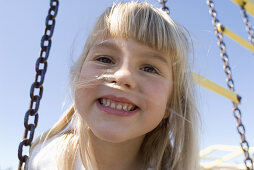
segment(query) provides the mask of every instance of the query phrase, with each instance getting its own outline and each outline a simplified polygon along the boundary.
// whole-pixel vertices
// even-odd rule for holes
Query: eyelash
[[[107,64],[115,64],[110,57],[105,56],[101,56],[97,58],[96,57],[96,61],[97,61]],[[154,74],[159,74],[159,71],[157,69],[150,65],[147,65],[143,67],[139,70],[145,70],[143,71],[148,72]]]
[[[157,69],[150,65],[148,65],[141,68],[141,70],[144,69],[144,72],[146,70],[146,72],[148,72],[153,74],[159,74],[159,72],[157,71]],[[147,70],[148,69],[152,71],[149,71]],[[152,70],[151,69],[152,69]]]
[[[106,56],[101,56],[97,58],[96,57],[96,61],[97,61],[108,64],[115,64],[112,60],[112,59]]]

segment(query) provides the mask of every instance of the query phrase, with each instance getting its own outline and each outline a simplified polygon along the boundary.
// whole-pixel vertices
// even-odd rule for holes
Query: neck
[[[129,169],[135,170],[139,170],[143,169],[143,161],[142,156],[140,152],[140,148],[142,144],[144,137],[144,136],[133,139],[119,143],[114,143],[105,141],[98,138],[91,132],[90,134],[91,138],[90,138],[97,164],[98,170],[131,170]]]

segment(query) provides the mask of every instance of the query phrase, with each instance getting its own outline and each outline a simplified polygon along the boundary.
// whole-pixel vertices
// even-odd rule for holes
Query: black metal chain
[[[217,26],[220,22],[217,18],[217,13],[216,13],[214,4],[212,0],[207,0],[207,3],[210,9],[209,8],[209,13],[210,13],[213,19],[212,18],[212,23],[214,27],[215,34],[217,37],[219,41],[218,40],[218,45],[221,51],[220,55],[224,65],[223,67],[226,74],[226,79],[227,85],[230,90],[234,92],[234,82],[232,78],[232,73],[231,69],[229,65],[229,60],[228,56],[226,52],[226,46],[223,40],[223,34],[218,31]],[[241,143],[240,144],[242,149],[244,153],[245,158],[244,162],[247,169],[248,170],[253,170],[253,162],[250,156],[249,151],[249,145],[246,139],[245,134],[245,128],[241,120],[242,114],[237,104],[233,102],[233,114],[237,121],[237,130],[240,135],[241,139]]]
[[[162,6],[162,10],[164,11],[169,15],[170,14],[170,10],[169,9],[166,5],[167,0],[158,0],[159,2]]]
[[[37,127],[38,121],[38,116],[39,118],[38,112],[40,101],[42,97],[43,93],[43,84],[47,68],[47,61],[49,54],[51,46],[51,39],[53,35],[55,24],[55,18],[57,14],[59,4],[59,0],[50,0],[50,8],[48,12],[48,14],[46,18],[46,27],[44,31],[44,34],[41,39],[41,48],[40,55],[36,62],[35,69],[36,71],[35,80],[31,86],[30,91],[30,96],[31,100],[30,105],[28,110],[25,114],[24,121],[25,130],[23,140],[20,142],[18,150],[19,165],[18,169],[21,170],[23,169],[28,157],[27,155],[23,155],[23,147],[26,146],[31,147],[31,144],[33,139],[35,128]],[[29,123],[29,119],[30,119],[33,118],[33,123]],[[36,90],[38,91],[36,94]]]
[[[251,24],[249,20],[248,16],[245,9],[246,2],[245,1],[241,7],[241,11],[243,15],[243,20],[246,26],[246,31],[248,32],[249,36],[248,38],[250,42],[254,45],[254,39],[253,30],[251,26]]]

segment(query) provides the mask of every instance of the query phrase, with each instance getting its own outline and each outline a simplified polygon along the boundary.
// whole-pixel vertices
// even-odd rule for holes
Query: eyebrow
[[[150,53],[144,53],[144,55],[149,57],[152,58],[157,59],[166,64],[169,64],[165,57],[162,56],[152,52],[148,52]]]
[[[114,50],[118,50],[118,51],[120,50],[119,46],[115,43],[114,43],[107,41],[103,41],[99,43],[94,46],[93,49],[100,48],[109,48]],[[140,54],[142,55],[140,56],[148,56],[150,58],[156,59],[161,61],[162,62],[166,64],[169,64],[165,57],[162,56],[156,53],[152,52],[145,52]]]
[[[118,48],[117,44],[111,42],[105,41],[103,41],[99,43],[94,46],[93,48],[108,48],[116,50],[119,50],[119,46]]]

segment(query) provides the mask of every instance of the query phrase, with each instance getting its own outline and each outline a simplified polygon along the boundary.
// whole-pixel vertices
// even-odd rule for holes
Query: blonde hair
[[[115,38],[133,39],[156,50],[162,51],[167,54],[173,64],[172,65],[173,79],[174,83],[171,101],[168,102],[167,110],[169,117],[162,120],[157,127],[146,135],[141,148],[144,157],[144,161],[146,168],[153,166],[157,170],[163,170],[167,169],[176,170],[193,170],[198,169],[198,145],[197,141],[198,131],[198,113],[195,104],[193,83],[188,58],[190,42],[188,40],[185,29],[181,26],[177,24],[163,11],[154,7],[147,3],[128,2],[115,4],[104,12],[99,18],[87,40],[82,54],[72,68],[70,82],[72,91],[75,91],[75,84],[78,80],[83,63],[90,49],[96,42],[105,40],[110,37]],[[74,169],[75,159],[77,151],[80,150],[82,160],[86,169],[96,169],[93,164],[95,159],[89,149],[89,136],[86,129],[86,123],[75,112],[74,104],[72,105],[58,122],[33,143],[32,150],[37,144],[59,134],[61,141],[61,153],[59,150],[59,160],[62,166],[60,169]],[[73,128],[68,126],[73,122]]]

